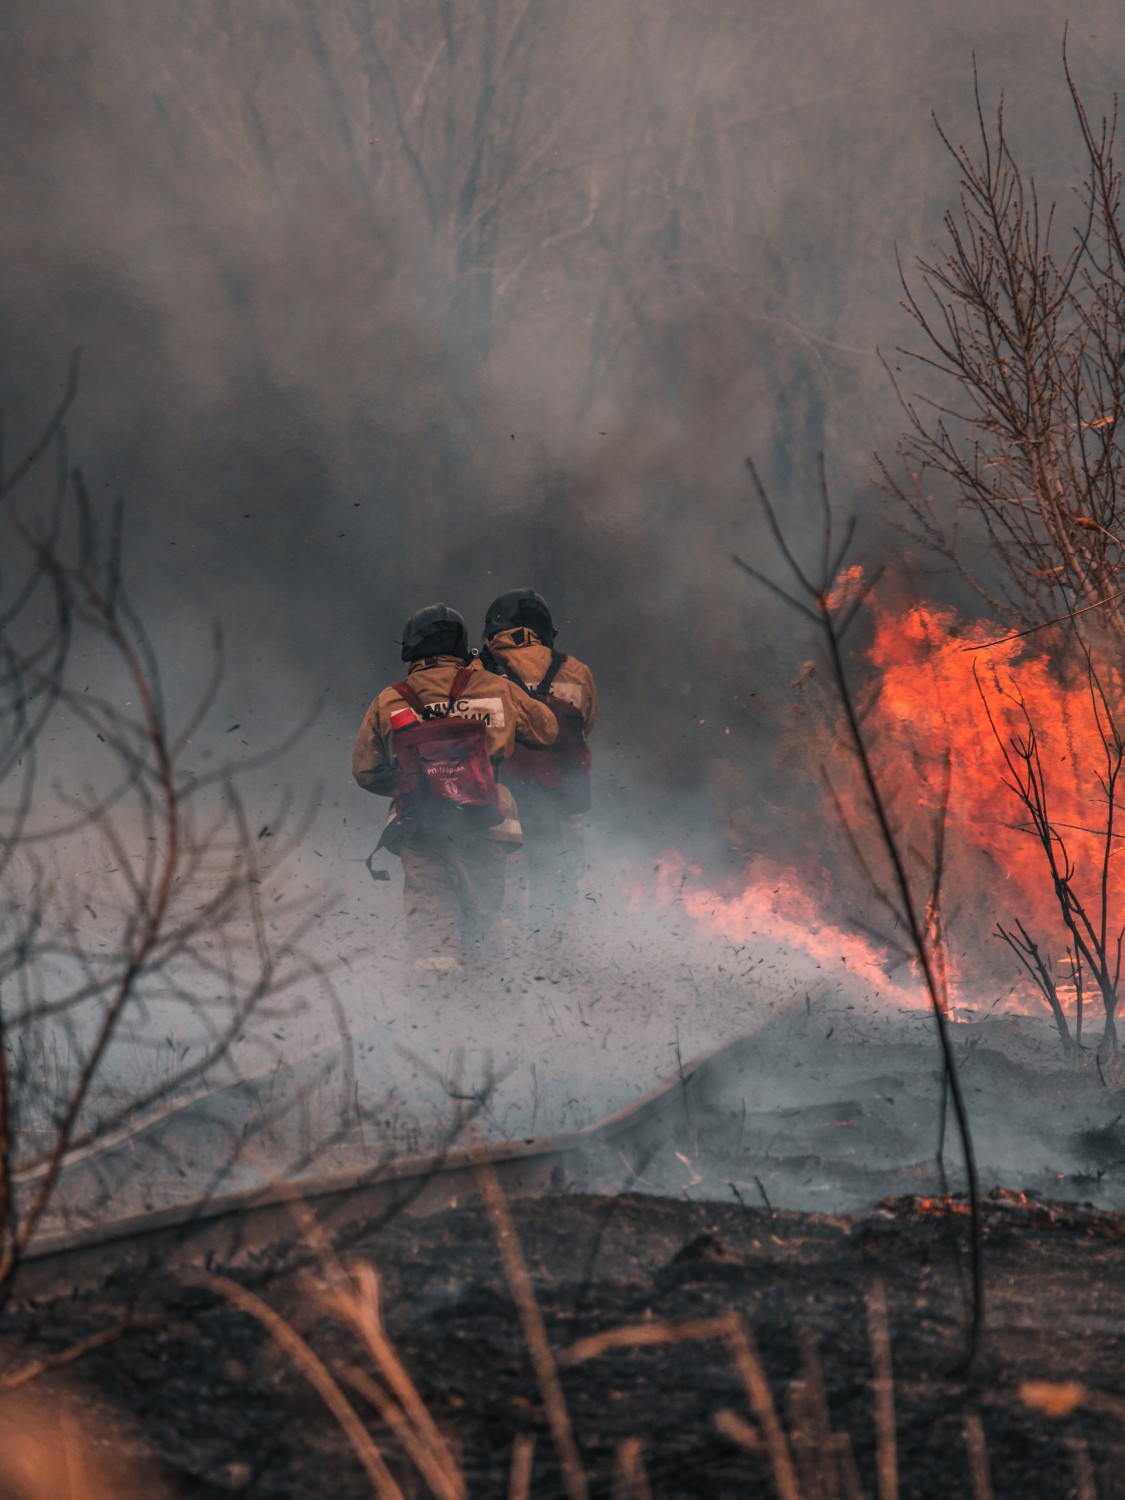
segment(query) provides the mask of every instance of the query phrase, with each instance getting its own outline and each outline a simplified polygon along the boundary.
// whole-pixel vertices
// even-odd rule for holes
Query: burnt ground
[[[1125,1421],[1089,1397],[1067,1416],[1052,1418],[1026,1406],[1019,1393],[1022,1381],[1076,1381],[1101,1394],[1125,1389],[1125,1216],[1001,1192],[985,1203],[986,1328],[982,1352],[969,1374],[949,1374],[964,1350],[964,1214],[918,1198],[896,1200],[862,1215],[844,1217],[631,1195],[611,1199],[573,1194],[516,1202],[512,1210],[555,1351],[603,1328],[740,1312],[752,1330],[782,1413],[808,1343],[818,1351],[833,1429],[849,1434],[866,1494],[876,1493],[871,1351],[864,1300],[877,1280],[885,1284],[889,1310],[902,1495],[946,1497],[973,1494],[963,1429],[967,1414],[981,1417],[997,1497],[1125,1496]],[[9,1307],[0,1332],[27,1336],[19,1359],[57,1349],[129,1316],[144,1325],[78,1361],[67,1374],[82,1406],[105,1401],[132,1423],[131,1448],[154,1455],[172,1496],[357,1497],[374,1493],[339,1428],[309,1384],[256,1321],[207,1289],[153,1265],[126,1263],[100,1287],[64,1299]],[[354,1232],[345,1248],[378,1266],[388,1330],[429,1409],[459,1451],[472,1496],[505,1496],[513,1442],[521,1432],[537,1435],[531,1495],[544,1498],[564,1493],[534,1375],[486,1213],[476,1201],[420,1220],[403,1217]],[[617,1444],[638,1437],[655,1497],[773,1494],[768,1463],[715,1430],[714,1415],[725,1407],[749,1420],[747,1399],[724,1343],[713,1340],[606,1354],[562,1374],[563,1385],[593,1495],[611,1495]],[[353,1338],[313,1302],[306,1282],[314,1257],[300,1244],[267,1249],[230,1272],[295,1323],[330,1367],[366,1363]],[[428,1494],[379,1421],[357,1400],[409,1496]]]

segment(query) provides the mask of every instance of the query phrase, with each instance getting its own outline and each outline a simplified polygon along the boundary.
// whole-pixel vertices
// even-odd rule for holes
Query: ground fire
[[[862,706],[864,731],[881,785],[890,796],[903,845],[928,850],[944,798],[945,851],[941,903],[949,934],[949,971],[953,1004],[979,996],[983,979],[1000,986],[1007,1009],[1043,1005],[1042,983],[1033,984],[998,938],[998,929],[1025,934],[1063,1009],[1076,1007],[1075,941],[1062,916],[1064,898],[1081,932],[1084,910],[1107,958],[1106,980],[1115,987],[1115,954],[1125,895],[1125,834],[1117,831],[1121,744],[1115,712],[1122,699],[1121,673],[1076,649],[1063,626],[1020,637],[991,621],[963,621],[951,610],[917,602],[901,609],[874,607]],[[739,943],[768,931],[826,970],[843,966],[867,981],[888,1005],[921,1006],[922,997],[893,950],[849,926],[842,910],[854,900],[855,870],[839,880],[836,900],[821,866],[804,872],[762,859],[750,860],[738,890],[712,888],[697,867],[670,850],[657,865],[660,897]],[[842,813],[862,847],[869,818],[858,770],[828,726],[816,735],[809,758],[821,761],[833,787],[811,814],[820,824]],[[841,598],[859,581],[853,569],[837,591]],[[1085,999],[1099,999],[1087,963]],[[1006,967],[1019,983],[1002,984]]]

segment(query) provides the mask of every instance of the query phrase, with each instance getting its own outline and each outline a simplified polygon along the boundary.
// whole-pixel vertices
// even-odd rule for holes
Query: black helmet
[[[524,626],[533,631],[545,645],[552,646],[558,632],[554,626],[549,606],[540,594],[529,587],[506,592],[493,601],[487,610],[483,636],[486,642],[501,631]]]
[[[461,614],[443,603],[435,603],[416,612],[406,621],[402,633],[401,659],[405,662],[441,655],[455,655],[467,661],[471,657],[465,621]]]

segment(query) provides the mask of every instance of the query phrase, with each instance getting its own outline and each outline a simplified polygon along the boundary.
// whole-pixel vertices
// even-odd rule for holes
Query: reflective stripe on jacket
[[[455,717],[484,719],[489,753],[494,762],[508,758],[518,740],[530,745],[549,746],[557,736],[557,723],[549,708],[524,694],[507,679],[491,674],[474,662],[468,683],[451,711]],[[369,705],[353,747],[352,775],[362,789],[386,796],[394,795],[395,764],[391,715],[409,706],[393,686],[387,688]],[[425,706],[446,706],[455,677],[466,663],[451,655],[420,660],[409,665],[406,680]]]

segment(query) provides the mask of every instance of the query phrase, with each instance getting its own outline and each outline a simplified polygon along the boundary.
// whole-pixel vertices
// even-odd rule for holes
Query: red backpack
[[[586,740],[582,714],[572,703],[551,693],[550,689],[567,655],[553,651],[551,664],[540,683],[533,690],[511,667],[489,652],[488,668],[514,681],[522,690],[551,708],[558,723],[558,736],[550,747],[532,747],[517,741],[511,755],[501,764],[500,779],[514,788],[531,785],[542,787],[553,793],[561,809],[569,813],[582,813],[590,808],[590,783],[591,753]]]
[[[503,821],[504,814],[489,754],[485,721],[454,716],[455,706],[472,672],[468,666],[459,671],[451,686],[448,703],[425,706],[413,688],[405,681],[394,684],[395,691],[409,704],[414,716],[402,724],[394,722],[406,713],[401,709],[392,716],[393,746],[397,764],[395,799],[398,816],[408,822],[444,808],[456,808],[477,814],[481,823],[491,826]]]

